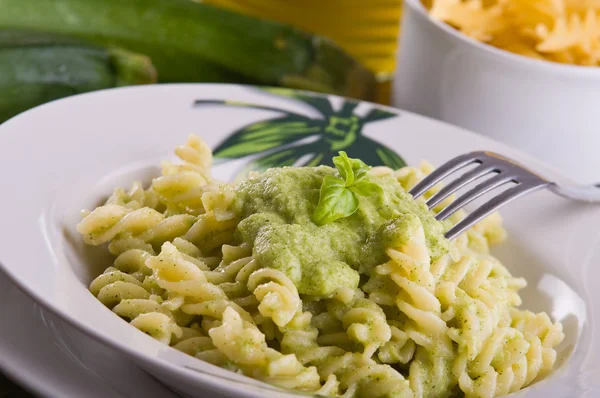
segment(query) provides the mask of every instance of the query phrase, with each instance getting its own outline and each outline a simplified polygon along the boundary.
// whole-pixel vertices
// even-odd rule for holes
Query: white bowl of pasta
[[[593,288],[600,271],[594,266],[600,257],[596,238],[600,209],[567,201],[542,191],[512,205],[482,223],[453,243],[439,237],[445,227],[404,192],[432,169],[429,164],[406,168],[428,158],[434,165],[466,151],[484,149],[504,153],[563,183],[569,180],[548,167],[504,145],[461,129],[406,112],[337,97],[296,91],[228,85],[192,84],[127,88],[82,95],[44,105],[0,125],[0,166],[6,170],[0,204],[6,210],[0,229],[0,266],[25,292],[66,321],[122,353],[179,393],[193,398],[211,390],[239,397],[276,397],[309,395],[357,397],[435,396],[498,396],[517,391],[530,397],[582,397],[600,394],[594,375],[600,368],[599,347],[600,291]]]
[[[419,0],[406,0],[393,102],[395,106],[451,123],[491,137],[523,150],[560,169],[572,178],[585,183],[596,182],[599,178],[600,159],[594,152],[600,143],[598,131],[596,104],[600,102],[600,70],[597,64],[600,48],[596,45],[599,10],[589,2],[549,1],[543,0],[527,1],[513,0],[502,2],[490,1],[483,8],[480,1],[435,0],[431,16]],[[585,66],[567,63],[593,64]]]

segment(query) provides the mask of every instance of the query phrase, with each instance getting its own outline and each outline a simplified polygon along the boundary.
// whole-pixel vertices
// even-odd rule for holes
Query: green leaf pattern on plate
[[[319,118],[313,118],[284,109],[263,105],[236,101],[216,100],[198,100],[193,104],[197,107],[208,105],[217,105],[241,107],[278,112],[278,116],[247,125],[235,131],[231,135],[218,145],[214,152],[215,157],[225,159],[236,159],[250,157],[244,168],[238,173],[238,177],[252,170],[263,171],[271,167],[292,166],[315,166],[321,164],[333,166],[332,159],[340,151],[346,151],[351,158],[359,158],[373,166],[386,166],[396,169],[406,166],[404,160],[395,152],[386,146],[363,135],[362,131],[366,124],[396,117],[397,113],[374,107],[361,117],[354,113],[360,102],[349,99],[345,99],[340,108],[335,111],[328,97],[289,89],[273,88],[262,88],[261,91],[273,95],[294,99],[316,110],[319,114]]]

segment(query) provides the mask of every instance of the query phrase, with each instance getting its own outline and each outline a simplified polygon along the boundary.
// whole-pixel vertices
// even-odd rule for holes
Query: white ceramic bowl
[[[281,118],[285,111],[313,121],[317,137],[330,139],[308,141],[325,149],[335,139],[362,139],[363,144],[348,151],[350,156],[373,155],[373,144],[388,146],[412,165],[426,159],[437,164],[466,151],[486,149],[502,153],[528,164],[554,180],[569,182],[555,171],[504,145],[455,127],[409,113],[329,96],[314,95],[302,102],[294,91],[285,96],[274,95],[255,88],[232,85],[198,85],[190,84],[137,87],[96,92],[53,102],[22,114],[0,126],[0,168],[3,172],[0,199],[0,268],[29,295],[58,316],[87,334],[115,348],[172,388],[191,397],[204,390],[218,391],[237,397],[274,398],[296,396],[201,361],[160,343],[122,320],[99,302],[87,289],[90,281],[112,262],[105,248],[86,246],[74,228],[81,218],[79,210],[97,205],[117,186],[126,186],[138,179],[148,181],[159,173],[158,161],[171,158],[173,148],[183,142],[190,132],[199,133],[213,148],[234,132],[253,123]],[[566,339],[558,348],[559,359],[556,368],[548,378],[518,393],[530,398],[595,397],[600,395],[597,378],[600,367],[600,291],[596,286],[600,276],[599,224],[600,208],[567,201],[547,191],[539,191],[508,206],[503,212],[510,239],[495,252],[513,274],[527,278],[529,285],[522,294],[525,307],[535,311],[545,311],[564,324]],[[216,178],[229,179],[250,161],[265,153],[233,161],[224,160],[214,168]],[[220,104],[193,107],[195,100],[247,102],[262,105],[261,109],[242,108]],[[330,121],[337,125],[336,137],[327,136],[323,129]],[[338,116],[356,105],[351,116]],[[363,122],[343,124],[349,120]]]
[[[400,47],[393,99],[394,106],[445,121],[489,136],[525,151],[560,169],[579,182],[600,182],[600,157],[596,154],[600,144],[599,106],[600,102],[600,68],[572,66],[530,59],[475,41],[442,22],[431,20],[419,0],[405,0]]]

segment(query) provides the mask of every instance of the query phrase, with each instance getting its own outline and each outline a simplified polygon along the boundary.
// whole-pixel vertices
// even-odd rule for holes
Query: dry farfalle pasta
[[[594,0],[432,0],[423,2],[429,7],[429,14],[434,18],[446,22],[472,38],[511,52],[530,57],[568,64],[591,66],[600,65],[600,2]]]

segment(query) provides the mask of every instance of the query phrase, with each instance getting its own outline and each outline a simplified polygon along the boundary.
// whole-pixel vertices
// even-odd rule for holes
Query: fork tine
[[[426,204],[430,209],[433,208],[456,191],[468,184],[492,172],[500,172],[500,169],[495,165],[487,165],[484,163],[480,166],[479,166],[474,169],[469,171],[447,185],[427,200]]]
[[[445,235],[446,238],[450,240],[454,238],[479,221],[508,203],[528,193],[544,187],[549,183],[541,183],[520,183],[516,186],[505,191],[490,200],[474,211],[450,229]]]
[[[437,183],[452,173],[471,164],[479,161],[478,157],[484,153],[482,152],[474,152],[472,153],[465,154],[452,159],[436,169],[408,192],[416,199]]]
[[[436,215],[436,220],[442,221],[446,219],[463,207],[487,192],[513,180],[513,176],[502,174],[500,174],[479,184],[458,198]]]

